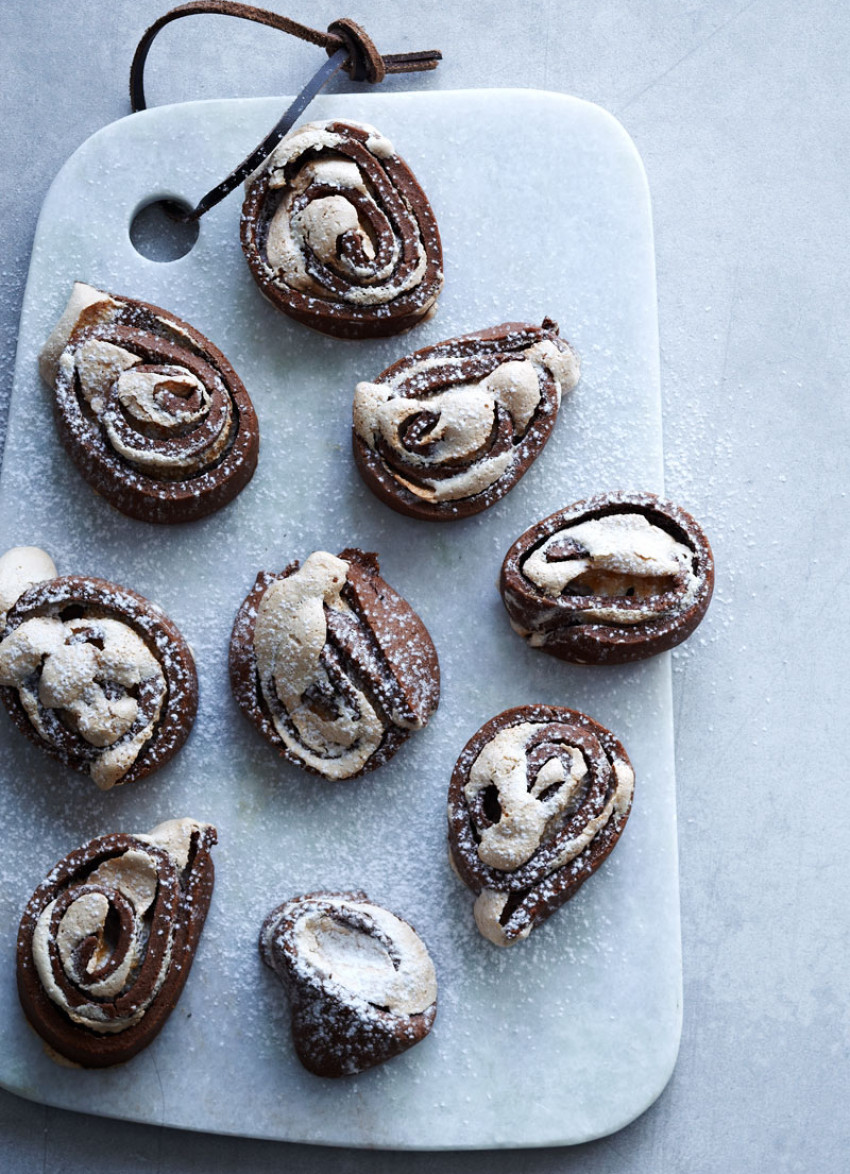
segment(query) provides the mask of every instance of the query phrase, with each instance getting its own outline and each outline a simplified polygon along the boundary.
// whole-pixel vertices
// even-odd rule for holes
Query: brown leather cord
[[[379,84],[388,73],[428,71],[435,68],[443,55],[438,51],[381,55],[364,30],[349,18],[336,19],[324,33],[282,15],[230,0],[194,0],[168,11],[145,31],[136,49],[130,71],[130,99],[133,112],[145,111],[144,69],[151,46],[158,33],[169,23],[188,15],[225,15],[260,23],[287,33],[325,49],[329,58],[309,81],[272,130],[251,154],[223,181],[203,197],[192,211],[187,213],[171,201],[168,214],[181,221],[194,221],[218,203],[255,170],[289,131],[306,107],[336,72],[343,68],[353,80]]]

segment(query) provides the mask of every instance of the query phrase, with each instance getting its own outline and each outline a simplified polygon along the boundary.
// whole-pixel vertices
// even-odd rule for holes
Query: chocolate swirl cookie
[[[17,940],[17,981],[21,1005],[31,1025],[54,1051],[76,1064],[96,1069],[130,1060],[157,1036],[178,1000],[187,979],[211,900],[215,873],[209,851],[216,841],[216,829],[185,817],[164,823],[145,835],[118,833],[99,837],[62,859],[35,891],[23,914]]]
[[[355,460],[366,484],[381,500],[402,514],[427,520],[450,520],[469,516],[487,508],[511,490],[541,452],[552,431],[563,394],[579,382],[579,359],[568,343],[559,337],[557,323],[547,318],[540,327],[524,323],[509,323],[442,342],[399,360],[371,382],[360,382],[355,390],[353,444]]]
[[[624,747],[608,730],[580,712],[560,707],[526,706],[505,711],[484,725],[469,741],[457,761],[449,789],[448,828],[451,863],[462,881],[478,895],[474,908],[475,921],[482,935],[498,946],[509,946],[524,938],[576,893],[614,848],[629,816],[635,777]]]
[[[384,337],[406,331],[434,312],[443,281],[441,239],[429,202],[408,166],[395,152],[393,145],[373,127],[351,122],[327,121],[305,124],[284,139],[248,183],[241,224],[242,246],[254,279],[271,303],[294,319],[323,333],[346,338]]]
[[[163,309],[133,299],[116,297],[77,282],[63,314],[39,357],[42,377],[55,391],[56,418],[63,444],[87,481],[123,514],[145,521],[161,523],[185,522],[204,517],[231,501],[251,480],[258,460],[259,434],[256,416],[247,392],[225,357],[200,333]]]
[[[531,527],[510,548],[501,571],[500,590],[514,629],[532,646],[566,661],[590,664],[614,664],[642,659],[672,648],[686,639],[700,623],[711,600],[714,578],[713,555],[703,530],[685,510],[652,494],[602,494],[563,509]]]
[[[439,666],[436,650],[420,617],[380,576],[377,556],[348,548],[337,557],[325,552],[312,553],[302,566],[296,561],[279,574],[261,572],[235,620],[230,649],[230,674],[234,696],[248,718],[287,761],[332,780],[350,779],[385,763],[414,730],[424,728],[439,701]]]
[[[272,911],[263,924],[259,944],[261,957],[282,981],[291,1003],[293,1039],[300,1062],[316,1076],[337,1077],[356,1074],[391,1059],[419,1043],[429,1033],[436,1016],[437,983],[433,963],[421,939],[407,922],[370,901],[364,892],[316,893],[290,899]]]
[[[82,576],[46,577],[56,570],[46,554],[33,548],[16,548],[0,558],[0,583],[4,583],[5,619],[0,615],[0,698],[17,726],[32,742],[66,765],[90,776],[100,789],[137,781],[161,767],[179,750],[189,735],[197,709],[198,688],[194,660],[182,634],[157,606],[131,590],[100,579]]]

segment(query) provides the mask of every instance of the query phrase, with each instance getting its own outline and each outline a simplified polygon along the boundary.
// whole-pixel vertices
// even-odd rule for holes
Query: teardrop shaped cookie
[[[648,493],[607,493],[570,505],[531,527],[511,546],[501,568],[500,591],[513,628],[529,645],[566,661],[587,664],[617,664],[643,659],[675,647],[690,636],[706,614],[713,590],[714,564],[711,548],[701,527],[683,508]]]
[[[259,430],[253,406],[244,386],[223,354],[201,333],[164,309],[131,298],[114,296],[77,281],[64,312],[40,354],[41,377],[55,390],[55,414],[62,443],[86,480],[119,511],[138,520],[159,523],[187,522],[205,517],[229,503],[251,480],[258,460]]]
[[[215,875],[209,849],[216,843],[215,827],[186,818],[171,820],[142,835],[118,833],[98,837],[59,861],[32,895],[21,920],[17,942],[17,979],[20,1002],[29,1022],[55,1052],[83,1068],[102,1068],[127,1061],[148,1045],[162,1029],[186,983],[211,900]]]
[[[558,324],[546,318],[541,326],[512,322],[442,342],[401,359],[370,382],[360,382],[355,389],[353,447],[356,464],[366,484],[383,502],[402,514],[425,520],[444,521],[468,517],[489,507],[511,490],[539,456],[553,429],[562,397],[578,383],[580,364],[574,349],[559,336]]]
[[[181,748],[191,731],[198,705],[197,673],[189,646],[175,624],[156,605],[130,589],[98,578],[76,575],[40,579],[54,567],[43,551],[25,547],[41,558],[20,559],[18,547],[0,559],[0,569],[11,566],[9,609],[0,630],[0,699],[21,732],[52,757],[89,776],[103,790],[139,780],[163,766]]]
[[[440,676],[436,650],[424,624],[410,605],[380,576],[377,556],[351,548],[336,556],[320,551],[276,574],[261,572],[237,615],[230,643],[230,675],[234,696],[251,723],[289,762],[331,780],[348,780],[383,765],[413,732],[425,726],[438,705]]]
[[[422,940],[406,921],[369,900],[364,892],[315,892],[289,900],[272,911],[263,923],[259,945],[262,960],[280,977],[290,999],[293,1039],[300,1062],[313,1074],[326,1077],[353,1075],[389,1060],[421,1042],[432,1028],[437,1012],[437,983],[433,964]]]
[[[624,747],[612,733],[583,713],[562,707],[531,705],[508,710],[491,719],[472,737],[458,758],[449,787],[448,814],[450,861],[461,880],[477,894],[474,913],[479,932],[497,946],[509,946],[525,938],[574,895],[613,850],[628,819],[634,791],[634,773]]]
[[[344,338],[384,337],[408,330],[433,313],[443,284],[441,239],[429,201],[412,172],[385,136],[367,124],[332,120],[305,124],[285,137],[247,184],[241,222],[242,247],[255,281],[272,304],[294,319],[322,333]]]

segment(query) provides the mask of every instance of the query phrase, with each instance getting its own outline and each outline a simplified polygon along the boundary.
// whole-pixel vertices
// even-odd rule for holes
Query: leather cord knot
[[[386,69],[382,55],[378,52],[373,42],[362,28],[349,18],[340,18],[329,24],[327,32],[341,39],[348,53],[349,59],[343,67],[353,81],[364,81],[374,84],[381,83],[386,75]],[[336,47],[328,46],[327,51],[329,56],[333,55]]]

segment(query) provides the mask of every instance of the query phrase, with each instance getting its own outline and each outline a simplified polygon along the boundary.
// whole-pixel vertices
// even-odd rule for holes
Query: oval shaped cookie
[[[422,940],[406,921],[370,901],[364,892],[316,892],[291,899],[272,911],[263,924],[259,944],[261,957],[282,981],[291,1003],[293,1039],[299,1059],[306,1069],[318,1076],[339,1077],[359,1073],[395,1057],[423,1040],[433,1026],[437,1009],[437,984],[433,963]]]
[[[22,1007],[29,1022],[54,1051],[74,1063],[89,1068],[107,1067],[131,1059],[158,1034],[177,1002],[188,977],[212,896],[214,872],[210,851],[217,839],[214,827],[186,818],[163,823],[144,836],[121,833],[101,836],[62,859],[36,889],[23,914],[17,938],[17,984]]]
[[[312,553],[302,566],[296,561],[279,574],[261,572],[236,617],[230,645],[230,674],[234,696],[248,719],[288,761],[331,780],[349,779],[379,767],[392,756],[413,731],[423,728],[439,704],[439,665],[436,651],[424,624],[407,602],[380,577],[377,556],[348,548],[337,557],[323,551]]]
[[[130,589],[96,578],[73,575],[53,578],[26,587],[9,608],[0,640],[0,698],[18,728],[35,744],[66,765],[90,776],[100,789],[137,781],[161,767],[179,750],[189,735],[197,711],[198,687],[194,660],[184,637],[160,608]]]
[[[461,880],[478,895],[473,911],[480,933],[496,945],[509,946],[525,937],[575,894],[615,847],[631,810],[635,775],[624,747],[607,729],[580,712],[565,708],[533,705],[505,711],[489,721],[470,739],[456,763],[448,793],[448,831],[451,862]]]
[[[532,646],[566,661],[590,664],[615,664],[646,658],[678,645],[694,631],[707,610],[713,590],[714,564],[709,542],[697,522],[680,507],[650,494],[604,493],[561,510],[533,526],[514,543],[503,562],[499,587],[513,627]]]
[[[525,323],[507,323],[427,347],[396,362],[373,381],[358,383],[354,401],[353,450],[357,466],[367,485],[386,504],[407,516],[438,521],[468,517],[492,505],[513,488],[541,452],[552,431],[563,394],[577,385],[580,367],[576,352],[559,336],[557,323],[547,318],[540,327]]]
[[[257,173],[248,181],[241,222],[242,247],[255,281],[272,304],[294,319],[321,332],[345,338],[383,337],[406,331],[434,312],[443,281],[441,241],[431,206],[412,172],[383,135],[369,125],[335,120],[305,124],[283,139]]]
[[[55,413],[62,442],[86,480],[118,510],[135,519],[159,523],[185,522],[204,517],[228,503],[248,484],[255,470],[259,451],[259,432],[255,412],[245,388],[223,354],[198,331],[165,310],[134,299],[115,296],[77,282],[63,314],[39,357],[42,377],[55,391]]]

